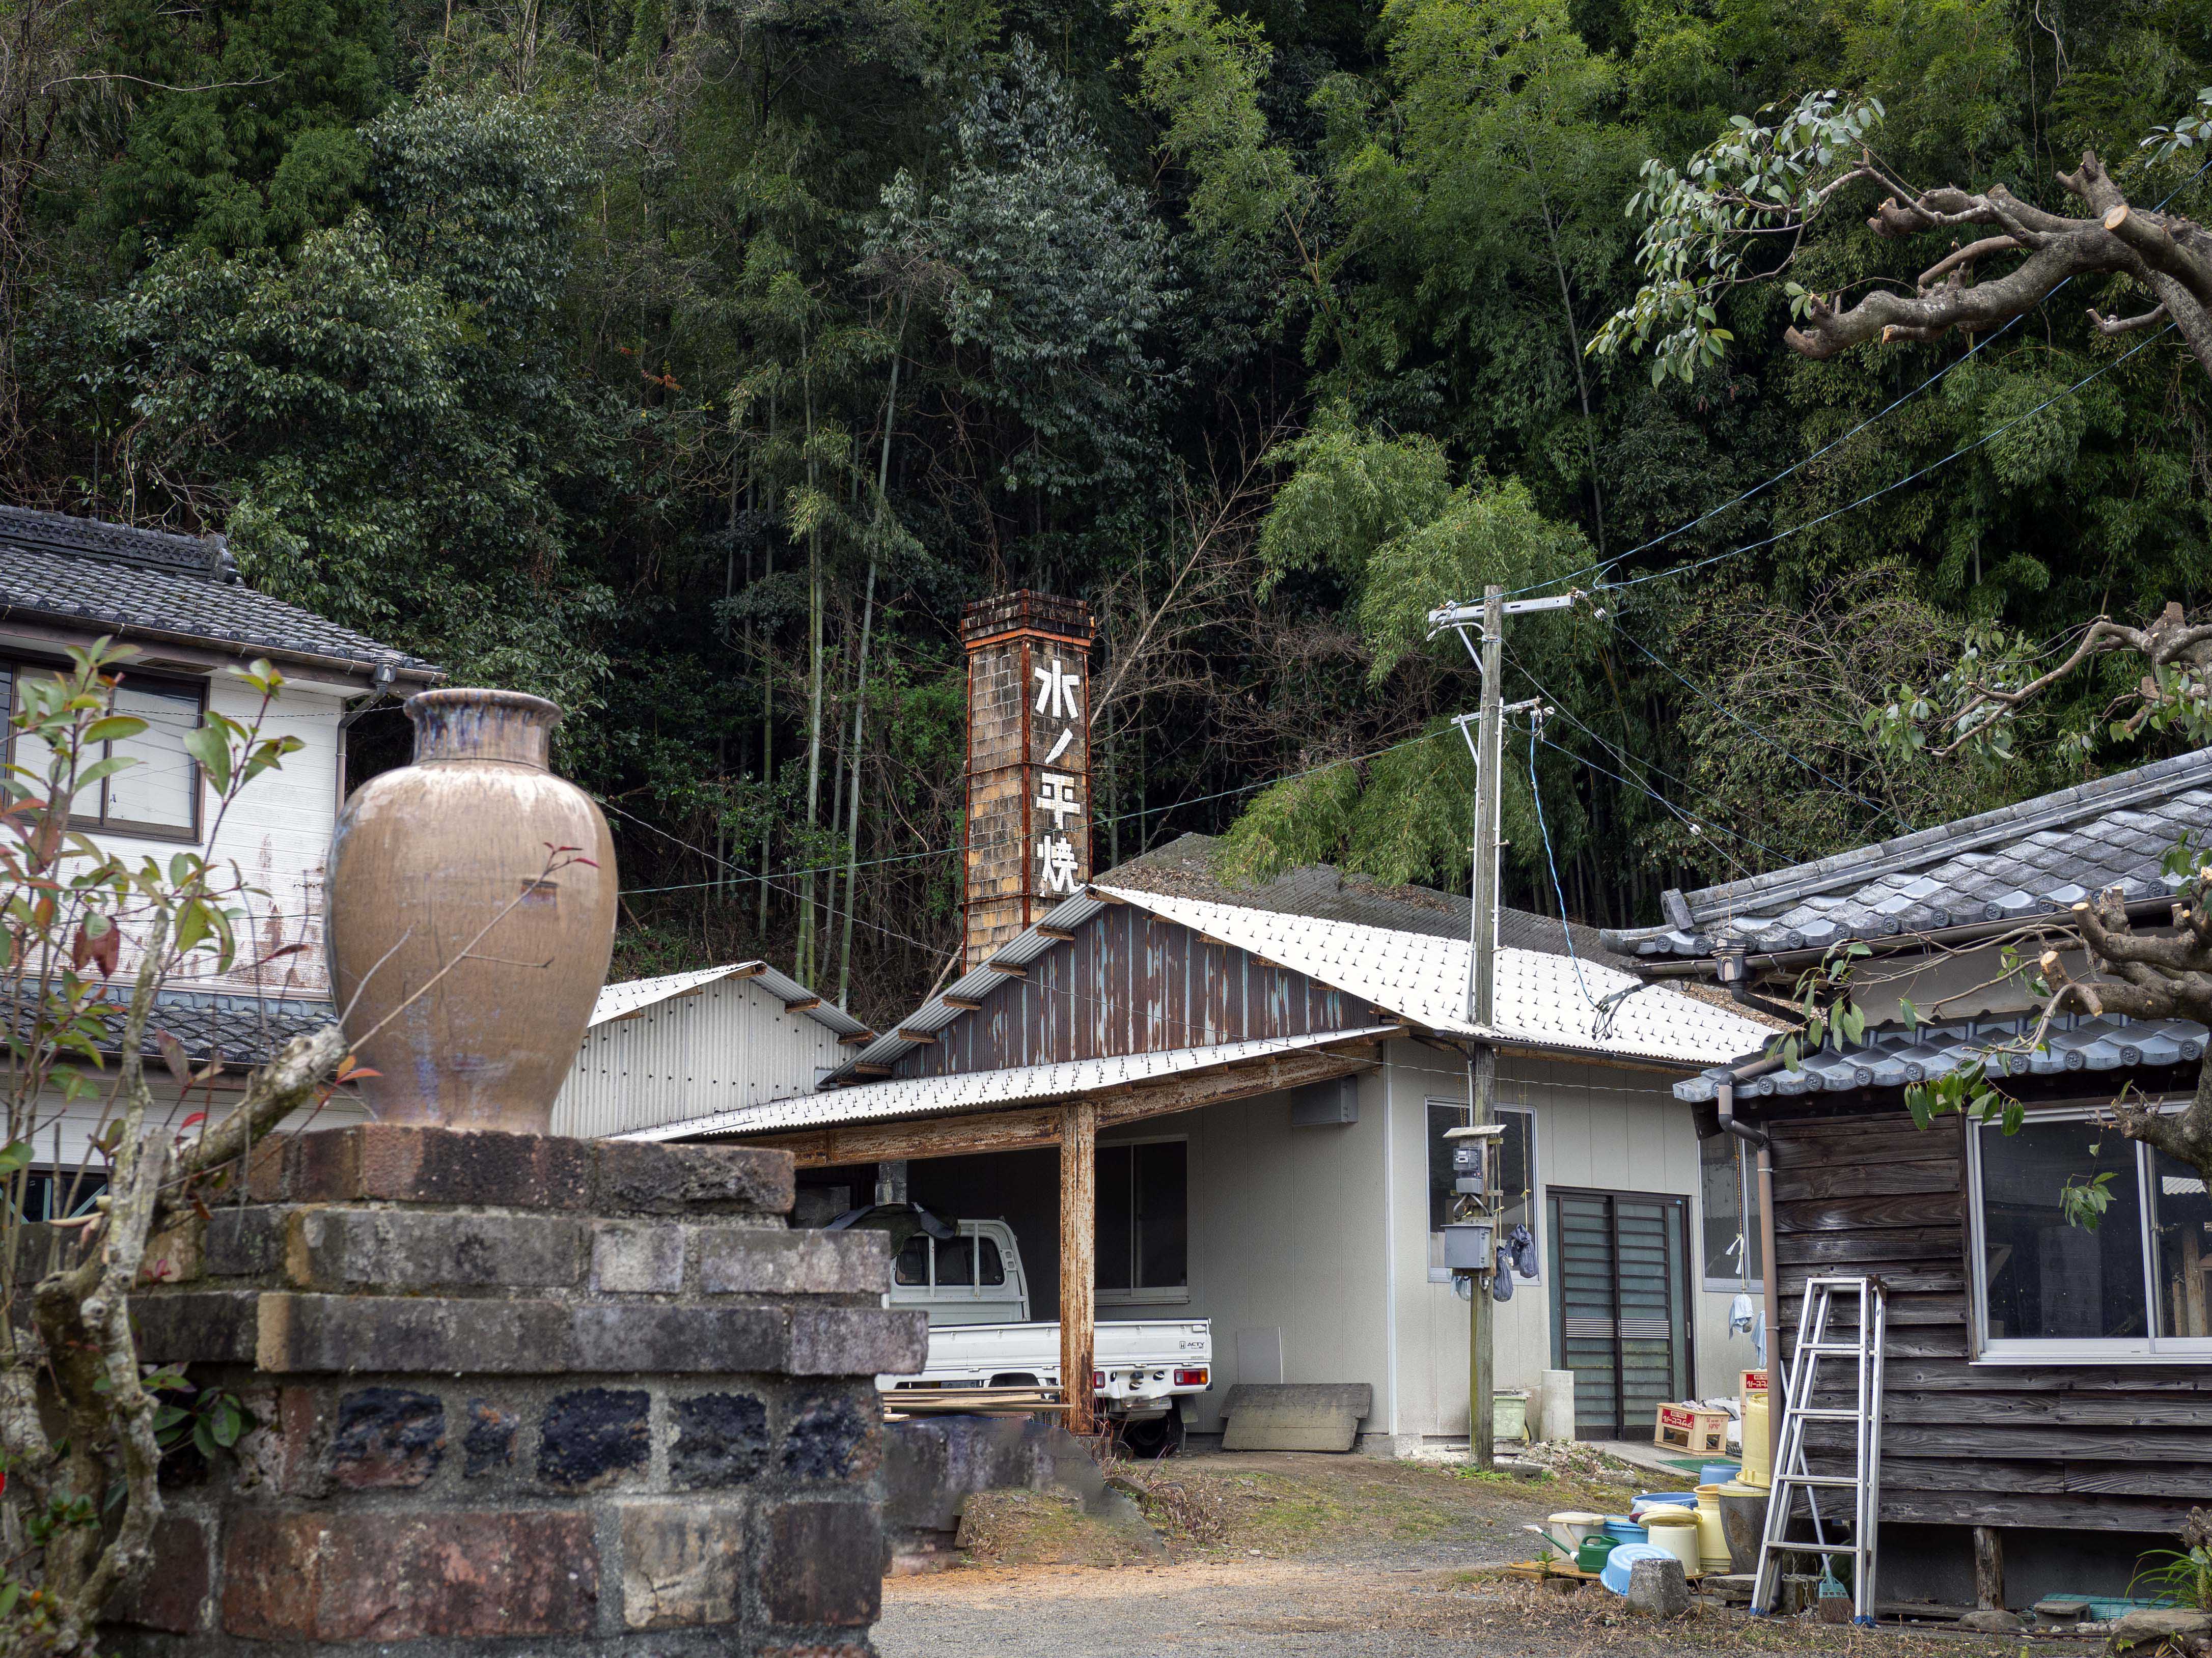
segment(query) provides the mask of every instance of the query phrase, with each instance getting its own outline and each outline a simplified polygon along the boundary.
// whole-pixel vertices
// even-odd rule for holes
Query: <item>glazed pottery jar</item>
[[[413,763],[373,778],[349,798],[337,820],[328,878],[328,947],[336,1000],[359,1063],[377,1073],[358,1085],[379,1120],[543,1133],[575,1058],[611,957],[617,890],[612,842],[601,811],[581,790],[549,771],[549,737],[561,710],[544,699],[508,691],[451,688],[417,694],[405,706],[416,730]]]

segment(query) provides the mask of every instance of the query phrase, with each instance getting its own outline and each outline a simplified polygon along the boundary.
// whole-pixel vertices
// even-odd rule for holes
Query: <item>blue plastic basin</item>
[[[1626,1595],[1634,1564],[1640,1559],[1671,1559],[1675,1558],[1668,1550],[1646,1543],[1629,1543],[1615,1549],[1599,1576],[1602,1586],[1618,1594]]]

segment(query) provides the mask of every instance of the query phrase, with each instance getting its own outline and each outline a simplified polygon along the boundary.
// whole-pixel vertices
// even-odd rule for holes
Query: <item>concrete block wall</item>
[[[194,1384],[236,1393],[253,1425],[216,1458],[173,1457],[154,1572],[115,1616],[102,1649],[127,1654],[300,1653],[331,1658],[472,1654],[863,1658],[880,1600],[883,1428],[874,1375],[921,1368],[927,1340],[922,1315],[880,1307],[889,1269],[885,1235],[787,1230],[793,1180],[787,1155],[743,1148],[663,1146],[370,1125],[310,1133],[262,1150],[246,1202],[189,1220],[156,1240],[135,1307],[147,1360],[186,1363]]]

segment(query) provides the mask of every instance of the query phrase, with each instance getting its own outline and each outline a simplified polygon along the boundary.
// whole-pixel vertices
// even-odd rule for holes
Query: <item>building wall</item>
[[[1163,1314],[1212,1320],[1217,1381],[1191,1425],[1198,1432],[1218,1431],[1220,1400],[1242,1379],[1238,1333],[1279,1331],[1285,1382],[1368,1382],[1376,1393],[1367,1430],[1407,1448],[1423,1439],[1467,1435],[1468,1309],[1448,1280],[1431,1281],[1427,1201],[1426,1101],[1466,1099],[1466,1065],[1455,1057],[1407,1040],[1388,1045],[1388,1064],[1359,1078],[1359,1121],[1338,1127],[1291,1128],[1286,1096],[1270,1094],[1140,1124],[1102,1138],[1102,1144],[1179,1133],[1190,1141],[1190,1301],[1179,1306],[1101,1309],[1101,1318]],[[1688,1196],[1691,1250],[1698,1249],[1698,1154],[1689,1109],[1669,1096],[1670,1073],[1506,1056],[1500,1064],[1500,1102],[1535,1107],[1539,1223],[1545,1184]],[[1547,1285],[1521,1284],[1511,1301],[1496,1305],[1496,1386],[1536,1388],[1553,1362]],[[1726,1334],[1728,1294],[1704,1292],[1692,1273],[1696,1391],[1703,1397],[1734,1392],[1736,1371],[1753,1363],[1748,1338]]]
[[[264,736],[296,736],[303,747],[246,785],[221,824],[216,824],[214,792],[203,782],[201,849],[216,864],[235,863],[246,884],[260,890],[245,901],[252,912],[251,937],[240,932],[235,966],[227,974],[173,978],[173,989],[320,999],[331,995],[324,944],[325,877],[338,799],[341,717],[348,693],[333,687],[290,682],[263,721]],[[209,680],[208,707],[242,722],[252,723],[260,703],[258,694],[226,672]],[[165,867],[186,842],[103,833],[94,838],[104,849],[127,859],[153,858]]]
[[[633,1017],[609,1020],[588,1029],[574,1067],[554,1105],[551,1133],[590,1137],[605,1136],[812,1092],[842,1056],[836,1035],[828,1027],[790,1008],[753,979],[728,978],[649,1005]]]

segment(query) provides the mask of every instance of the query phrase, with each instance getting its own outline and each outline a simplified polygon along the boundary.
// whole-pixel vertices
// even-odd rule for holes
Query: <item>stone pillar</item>
[[[1091,878],[1088,659],[1094,629],[1087,605],[1079,602],[1024,590],[968,606],[961,626],[969,668],[964,899],[965,968],[972,969]]]
[[[250,1197],[157,1238],[135,1308],[147,1360],[185,1363],[196,1386],[235,1393],[253,1424],[232,1448],[172,1457],[154,1570],[106,1631],[102,1650],[149,1655],[313,1651],[320,1658],[387,1654],[723,1655],[864,1658],[879,1603],[881,1417],[875,1375],[920,1370],[927,1352],[924,1315],[881,1307],[889,1274],[885,1234],[787,1230],[792,1160],[761,1149],[591,1141],[374,1123],[304,1134],[258,1153]]]

